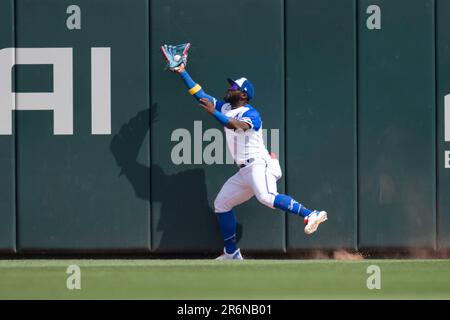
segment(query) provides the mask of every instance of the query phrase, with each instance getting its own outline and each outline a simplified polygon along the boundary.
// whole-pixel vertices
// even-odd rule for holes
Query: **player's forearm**
[[[228,117],[220,112],[216,110],[210,114],[217,119],[222,125],[229,129],[236,130],[240,129],[245,131],[245,130],[249,129],[249,125],[245,122],[234,119],[235,118]]]
[[[226,126],[229,129],[239,130],[240,129],[244,131],[248,130],[250,127],[246,122],[240,121],[233,118],[229,118],[229,121]]]
[[[206,98],[213,102],[213,97],[205,93],[205,92],[200,85],[195,82],[190,76],[187,71],[182,71],[184,72],[179,73],[184,82],[188,89],[188,92],[198,100],[202,98]]]

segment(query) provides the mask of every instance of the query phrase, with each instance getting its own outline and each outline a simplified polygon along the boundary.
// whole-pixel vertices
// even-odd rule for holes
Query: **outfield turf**
[[[0,299],[450,299],[450,260],[373,260],[351,261],[321,260],[263,260],[229,261],[225,262],[204,260],[0,260]],[[68,290],[66,286],[67,277],[66,268],[73,263],[81,268],[81,290]],[[381,290],[367,290],[366,282],[369,275],[366,271],[369,265],[378,265],[381,270]]]

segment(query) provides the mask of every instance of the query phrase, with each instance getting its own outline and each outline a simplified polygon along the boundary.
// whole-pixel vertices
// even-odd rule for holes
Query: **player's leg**
[[[309,234],[315,232],[319,224],[327,220],[327,213],[324,211],[314,210],[310,210],[288,195],[278,193],[276,183],[278,179],[276,173],[279,169],[272,166],[278,166],[278,163],[268,160],[264,160],[261,162],[256,162],[251,166],[249,167],[248,178],[247,178],[256,197],[261,203],[271,208],[276,208],[299,216],[304,218],[306,223],[305,229],[305,233]]]
[[[310,234],[316,231],[319,225],[327,220],[327,215],[328,215],[326,211],[314,210],[312,211],[308,209],[288,195],[282,194],[278,194],[274,200],[274,207],[300,216],[303,216],[305,224],[304,232],[307,234]]]
[[[273,209],[274,200],[277,194],[277,184],[276,186],[277,177],[273,173],[268,166],[268,161],[261,159],[256,159],[253,163],[241,170],[242,175],[248,185],[252,190],[258,201],[263,204]]]
[[[248,200],[253,196],[253,192],[246,184],[238,172],[225,183],[214,201],[215,212],[219,223],[219,225],[224,242],[224,255],[217,259],[229,259],[236,255],[235,259],[241,257],[240,252],[236,244],[236,217],[234,212],[232,209],[236,206]]]

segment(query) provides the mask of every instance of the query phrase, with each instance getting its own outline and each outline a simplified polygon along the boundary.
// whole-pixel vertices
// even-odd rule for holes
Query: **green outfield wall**
[[[303,221],[295,216],[288,216],[287,230],[288,249],[321,248],[333,248],[338,247],[357,248],[357,227],[356,142],[356,32],[355,21],[356,5],[354,0],[335,1],[331,0],[307,1],[290,0],[286,2],[286,81],[287,88],[286,99],[286,168],[287,191],[306,206],[315,208],[322,207],[336,215],[333,219],[333,227],[325,226],[322,231],[307,238],[302,231]]]
[[[235,2],[224,0],[1,0],[0,11],[0,253],[30,253],[214,253],[221,250],[222,243],[214,209],[214,199],[227,179],[238,171],[227,150],[222,127],[198,106],[177,75],[166,70],[159,46],[189,42],[188,71],[207,93],[222,99],[227,87],[227,77],[248,77],[255,85],[254,107],[260,111],[268,149],[278,154],[283,173],[277,191],[289,194],[308,207],[328,210],[329,220],[311,237],[303,233],[303,219],[263,206],[254,198],[235,208],[238,221],[238,245],[247,252],[286,253],[315,249],[450,249],[450,113],[450,2],[445,0],[242,0]]]
[[[435,104],[435,31],[434,2],[430,0],[421,0],[371,1],[359,1],[358,40],[358,158],[359,247],[417,247],[434,248],[436,239],[436,144],[435,133],[436,129]],[[377,5],[381,12],[381,29],[369,29],[366,22],[367,18],[366,10],[371,5]]]
[[[39,250],[135,250],[148,251],[150,247],[150,206],[147,195],[149,190],[149,170],[139,172],[139,177],[148,176],[138,185],[130,183],[141,168],[149,163],[149,144],[139,145],[139,154],[134,148],[138,142],[137,132],[128,130],[129,121],[142,110],[149,109],[149,57],[148,2],[142,0],[122,1],[113,0],[95,1],[86,0],[76,2],[81,11],[81,29],[68,29],[68,9],[75,2],[54,0],[17,0],[16,5],[16,45],[25,48],[64,48],[68,51],[68,65],[63,72],[67,74],[72,68],[72,74],[57,84],[56,79],[57,66],[47,64],[21,65],[16,80],[16,92],[54,92],[72,82],[73,105],[72,119],[73,133],[54,134],[55,112],[37,110],[17,112],[16,127],[17,241],[18,251]],[[104,108],[103,104],[110,104],[110,133],[93,134],[93,109]],[[95,58],[95,48],[111,48],[99,58]],[[100,69],[103,79],[90,75]],[[95,99],[104,101],[99,104]],[[139,187],[146,188],[144,193]]]

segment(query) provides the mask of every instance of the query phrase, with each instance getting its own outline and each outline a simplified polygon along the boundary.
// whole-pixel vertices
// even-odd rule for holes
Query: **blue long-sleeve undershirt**
[[[189,91],[197,85],[190,76],[187,71],[184,71],[180,73],[180,75],[186,85],[188,89]],[[215,103],[216,99],[213,97],[209,95],[202,89],[201,89],[193,95],[197,100],[200,100],[202,98],[208,98],[211,102]]]
[[[196,83],[193,80],[187,72],[188,71],[182,71],[180,75],[187,87],[191,94],[198,100],[203,99],[201,98],[206,98],[211,101],[214,105],[216,111],[211,115],[214,117],[224,126],[228,126],[227,125],[231,119],[220,112],[220,108],[223,104],[223,101],[218,101],[213,97],[205,93],[205,91]],[[196,92],[192,94],[191,90]]]

